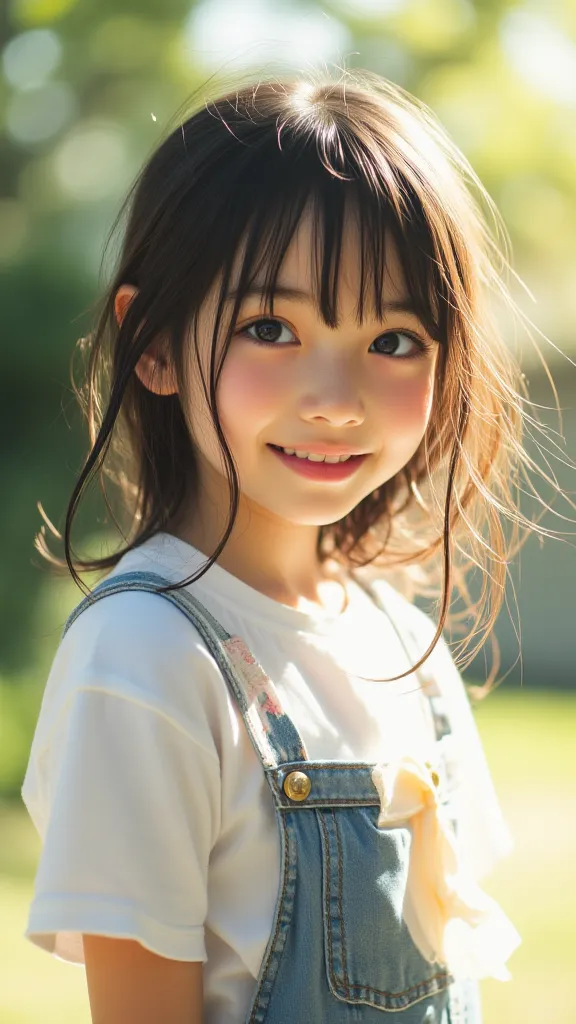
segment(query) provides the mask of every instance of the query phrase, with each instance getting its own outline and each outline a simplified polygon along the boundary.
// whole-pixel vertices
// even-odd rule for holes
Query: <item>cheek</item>
[[[277,416],[285,395],[286,384],[281,375],[274,372],[257,360],[247,360],[230,351],[223,368],[218,391],[218,407],[221,421],[227,436],[230,440],[241,441],[242,436],[253,437],[269,424]]]
[[[432,408],[434,391],[434,378],[433,374],[427,374],[414,390],[410,397],[411,399],[413,415],[416,422],[420,424],[421,428],[425,428],[429,420]]]
[[[434,373],[426,372],[410,379],[388,379],[380,397],[381,408],[384,407],[384,412],[381,416],[382,430],[387,440],[386,449],[394,448],[400,452],[405,452],[406,448],[416,449],[424,434],[430,418],[432,408],[434,389]]]
[[[411,379],[401,380],[387,380],[384,397],[385,407],[385,421],[387,427],[393,428],[395,424],[402,427],[411,433],[425,430],[433,404],[434,392],[434,374],[425,373]]]

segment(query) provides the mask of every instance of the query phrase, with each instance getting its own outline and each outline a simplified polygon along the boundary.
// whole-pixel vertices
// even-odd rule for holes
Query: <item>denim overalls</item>
[[[273,684],[238,637],[231,637],[205,608],[184,589],[159,594],[180,609],[195,626],[218,665],[240,711],[271,788],[281,839],[281,877],[272,930],[244,1024],[482,1024],[477,983],[453,980],[444,964],[426,960],[410,937],[403,915],[412,832],[406,822],[387,828],[377,827],[380,799],[371,775],[375,765],[361,762],[310,761],[293,722],[283,711]],[[123,590],[155,591],[170,582],[153,573],[131,572],[104,581],[72,612],[64,631],[91,602]],[[443,740],[450,735],[450,724],[442,706],[442,698],[427,687],[439,755],[435,765],[441,803],[449,809],[451,783],[449,762],[443,755]]]

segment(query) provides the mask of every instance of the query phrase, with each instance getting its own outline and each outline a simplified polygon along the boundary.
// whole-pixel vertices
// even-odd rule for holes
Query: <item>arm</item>
[[[202,984],[202,963],[167,959],[151,952],[136,941],[84,934],[83,939],[88,990],[93,1024],[202,1024],[203,989]]]

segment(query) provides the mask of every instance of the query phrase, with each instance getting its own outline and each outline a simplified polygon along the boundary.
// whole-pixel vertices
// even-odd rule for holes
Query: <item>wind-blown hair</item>
[[[460,647],[480,636],[466,660],[467,665],[490,633],[503,600],[508,562],[531,530],[553,535],[524,516],[519,507],[520,480],[533,468],[551,483],[521,445],[525,420],[540,429],[524,408],[528,394],[517,360],[500,336],[492,310],[494,296],[518,313],[503,281],[508,264],[506,232],[491,201],[469,165],[426,107],[378,76],[350,71],[334,80],[325,75],[260,81],[205,103],[162,142],[140,174],[126,201],[127,219],[121,252],[94,331],[82,344],[89,361],[82,399],[89,423],[91,448],[70,499],[64,533],[65,559],[72,576],[81,585],[80,571],[110,569],[122,555],[171,524],[197,485],[197,458],[178,395],[159,396],[146,389],[134,371],[141,354],[161,335],[167,342],[180,385],[184,382],[187,346],[197,343],[198,312],[214,286],[219,297],[205,391],[221,447],[230,489],[230,514],[227,529],[203,569],[176,587],[198,578],[218,558],[230,536],[239,501],[239,479],[216,411],[218,378],[245,294],[256,277],[266,282],[265,306],[271,310],[275,284],[288,248],[304,214],[312,212],[317,275],[311,285],[326,325],[337,326],[340,261],[345,227],[353,215],[359,245],[361,282],[357,313],[360,324],[367,309],[381,319],[387,242],[394,241],[410,297],[427,332],[440,343],[432,410],[423,442],[407,464],[339,521],[319,528],[320,559],[334,557],[349,568],[371,563],[394,576],[406,594],[438,597],[438,630],[419,667],[437,643],[456,593],[474,620]],[[106,475],[116,483],[116,500],[107,501],[124,542],[114,554],[91,559],[74,555],[70,531],[87,484]],[[139,289],[119,328],[114,311],[114,295],[125,282]],[[466,581],[469,569],[482,571],[480,599],[472,602]],[[231,287],[238,289],[232,310],[224,298]],[[43,537],[38,546],[50,557]]]

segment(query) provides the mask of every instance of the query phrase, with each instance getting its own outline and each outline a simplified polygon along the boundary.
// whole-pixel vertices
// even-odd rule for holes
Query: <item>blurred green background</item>
[[[53,579],[32,550],[39,525],[38,500],[58,527],[87,443],[68,382],[73,342],[91,327],[90,307],[98,295],[102,246],[123,194],[178,107],[214,73],[230,77],[251,68],[276,72],[330,65],[370,68],[396,81],[430,105],[459,144],[502,211],[513,241],[514,266],[529,288],[510,282],[519,304],[551,341],[538,343],[556,381],[564,417],[561,432],[549,382],[531,345],[524,343],[523,361],[531,392],[548,431],[543,439],[526,438],[531,453],[574,497],[576,436],[576,8],[575,0],[333,0],[320,4],[298,0],[2,0],[0,7],[0,341],[2,354],[0,436],[2,572],[0,578],[0,1014],[2,1024],[89,1021],[82,971],[52,960],[21,939],[39,847],[17,798],[44,683],[65,617],[79,596],[69,581]],[[576,890],[572,865],[576,863],[574,609],[576,562],[572,525],[557,517],[575,513],[557,500],[543,525],[568,532],[564,540],[530,540],[511,569],[506,608],[496,624],[506,684],[476,711],[499,793],[517,843],[516,853],[498,868],[488,886],[519,927],[525,942],[512,961],[513,982],[485,984],[486,1024],[570,1024],[575,1021]],[[78,537],[88,541],[105,528],[94,505],[80,522]],[[487,676],[483,653],[470,667],[466,678],[481,682]]]

